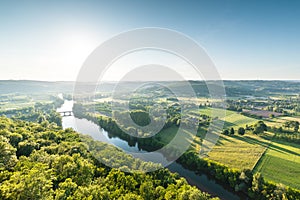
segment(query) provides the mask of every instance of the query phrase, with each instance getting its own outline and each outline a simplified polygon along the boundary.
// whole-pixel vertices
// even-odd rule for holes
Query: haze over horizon
[[[0,80],[31,80],[54,81],[75,81],[82,64],[90,53],[103,42],[115,35],[128,30],[145,27],[158,27],[172,29],[187,35],[192,38],[205,49],[214,62],[223,80],[299,80],[298,76],[300,71],[300,26],[298,26],[300,17],[299,7],[300,1],[239,1],[191,1],[187,2],[179,1],[153,1],[149,2],[133,1],[72,1],[68,0],[62,1],[8,1],[0,3],[0,20],[1,24],[0,41]],[[181,69],[188,79],[195,79],[194,74],[187,70],[182,63],[175,61],[174,65]],[[140,58],[157,59],[159,63],[164,58],[146,54]],[[106,80],[115,80],[118,76],[109,76]],[[117,75],[116,71],[111,73]]]

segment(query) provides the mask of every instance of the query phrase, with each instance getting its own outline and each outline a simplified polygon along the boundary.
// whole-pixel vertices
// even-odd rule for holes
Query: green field
[[[184,131],[180,134],[178,131],[178,127],[176,126],[171,126],[171,127],[164,129],[158,133],[155,137],[156,139],[159,138],[159,141],[165,144],[166,145],[170,143],[172,140],[172,145],[174,145],[174,147],[178,146],[182,147],[182,145],[187,145],[191,144],[194,147],[198,146],[200,142],[199,138],[198,138],[191,133],[191,131],[187,130],[182,130]],[[174,141],[176,135],[177,137],[176,141],[175,139]]]
[[[236,135],[230,136],[221,135],[217,144],[208,155],[210,159],[227,165],[233,168],[240,169],[253,169],[256,164],[260,158],[263,154],[270,142],[270,141],[263,139],[260,137],[250,133],[243,136]]]
[[[237,129],[239,127],[244,127],[247,125],[251,125],[258,121],[257,119],[251,118],[243,115],[234,111],[225,110],[226,114],[225,118],[221,118],[219,119],[224,120],[224,128],[228,128],[232,127]],[[212,110],[214,110],[216,116],[222,116],[222,113],[224,113],[224,109],[214,108],[207,107],[203,108],[200,108],[200,114],[204,114],[210,116],[211,116]]]
[[[223,118],[220,117],[218,118],[224,121],[224,129],[233,127],[236,132],[234,136],[230,136],[220,135],[219,141],[208,155],[209,159],[225,164],[233,168],[240,169],[252,169],[256,164],[266,149],[269,143],[269,141],[262,138],[249,132],[248,132],[243,136],[239,136],[237,133],[237,129],[240,127],[244,127],[247,125],[252,125],[258,121],[257,119],[251,118],[234,111],[225,110],[226,114]],[[200,108],[200,114],[211,116],[212,111],[214,108],[215,115],[220,116],[224,114],[224,109],[206,107],[204,108]],[[196,115],[195,111],[191,111],[191,115]],[[200,149],[196,144],[196,152]]]
[[[269,148],[258,163],[254,170],[255,172],[259,172],[268,180],[275,182],[279,182],[284,184],[295,188],[300,189],[300,179],[298,175],[300,174],[300,145],[292,144],[287,142],[283,142],[273,141]]]

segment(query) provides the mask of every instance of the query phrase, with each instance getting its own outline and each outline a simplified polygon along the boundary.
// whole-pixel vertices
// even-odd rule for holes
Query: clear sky
[[[209,0],[205,1],[174,1],[154,0],[148,1],[136,0],[128,1],[124,0],[116,1],[60,1],[56,0],[46,1],[12,1],[0,1],[0,79],[23,79],[46,80],[75,80],[80,67],[90,52],[104,41],[121,32],[135,28],[148,27],[162,27],[176,30],[191,37],[204,47],[209,55],[214,61],[223,79],[299,79],[300,71],[300,1],[278,1],[274,0],[242,1]]]

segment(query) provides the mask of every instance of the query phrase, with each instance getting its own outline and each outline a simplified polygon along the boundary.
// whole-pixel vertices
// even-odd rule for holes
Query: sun
[[[62,54],[66,60],[77,65],[78,64],[82,64],[84,61],[93,50],[97,47],[98,43],[96,38],[90,33],[74,31],[67,34],[62,37],[62,38],[59,45],[62,51]]]

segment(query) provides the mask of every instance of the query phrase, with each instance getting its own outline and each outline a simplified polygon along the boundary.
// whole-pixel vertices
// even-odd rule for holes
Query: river
[[[127,152],[134,152],[132,153],[146,152],[138,148],[137,144],[134,146],[129,146],[128,142],[117,137],[112,137],[106,131],[96,124],[86,119],[80,119],[73,116],[65,116],[62,120],[62,124],[63,128],[72,128],[76,131],[83,134],[87,134],[91,136],[96,140],[106,142],[114,145],[122,149]],[[226,200],[237,200],[241,198],[239,196],[229,191],[223,186],[219,184],[214,180],[210,179],[204,174],[199,175],[194,172],[190,170],[186,169],[179,164],[174,162],[167,167],[170,171],[175,172],[187,179],[188,183],[195,186],[201,190],[207,192],[213,196],[217,196],[221,199]],[[64,104],[56,110],[59,112],[64,111],[71,111],[73,107],[73,101],[65,100]]]

